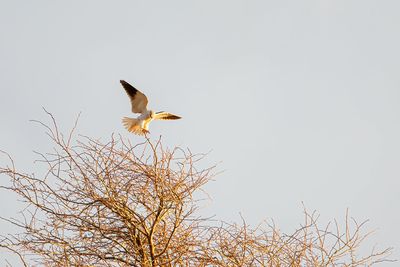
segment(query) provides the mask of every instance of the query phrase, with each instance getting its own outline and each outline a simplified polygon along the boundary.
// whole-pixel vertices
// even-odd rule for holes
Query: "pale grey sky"
[[[395,247],[394,258],[400,258],[400,51],[400,2],[396,0],[331,0],[239,1],[233,0],[173,1],[53,1],[49,0],[25,1],[0,0],[0,148],[11,153],[20,167],[28,171],[35,171],[33,150],[47,151],[50,147],[42,129],[27,121],[31,119],[47,120],[41,106],[52,112],[64,129],[69,129],[78,113],[82,112],[79,129],[80,133],[106,140],[112,132],[121,133],[136,143],[143,139],[127,133],[119,121],[124,116],[131,115],[128,98],[119,84],[119,79],[125,79],[143,91],[150,99],[149,106],[184,116],[182,120],[171,123],[158,122],[151,125],[152,137],[162,135],[165,145],[189,147],[194,152],[212,151],[209,162],[222,161],[219,168],[226,171],[206,187],[214,200],[204,209],[207,213],[228,221],[239,221],[239,211],[253,226],[265,218],[273,218],[282,229],[290,231],[302,222],[302,200],[310,210],[319,210],[322,221],[343,217],[347,207],[357,220],[370,219],[369,229],[379,228],[368,244]],[[11,216],[18,205],[13,195],[1,194],[1,215]],[[0,253],[0,266],[4,261],[4,254]]]

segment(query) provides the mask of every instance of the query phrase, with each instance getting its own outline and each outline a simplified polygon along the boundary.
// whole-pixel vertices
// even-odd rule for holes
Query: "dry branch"
[[[213,176],[214,166],[200,170],[195,167],[204,155],[196,155],[187,150],[177,148],[170,150],[164,148],[160,140],[153,142],[149,139],[142,143],[134,145],[120,136],[113,136],[105,143],[82,135],[73,143],[73,131],[65,137],[61,134],[53,117],[49,114],[52,120],[51,127],[42,123],[55,147],[54,152],[45,154],[38,153],[40,162],[46,166],[47,172],[38,177],[17,170],[10,156],[10,166],[0,168],[0,173],[10,177],[10,183],[0,188],[15,192],[20,199],[27,203],[20,219],[2,218],[20,229],[20,234],[2,236],[0,246],[17,254],[25,266],[243,266],[368,266],[387,259],[390,249],[374,252],[365,256],[357,256],[359,247],[368,234],[363,234],[364,223],[359,224],[347,216],[341,231],[338,223],[322,227],[317,224],[318,215],[306,212],[304,224],[291,235],[282,234],[274,224],[264,224],[252,230],[243,219],[242,224],[230,224],[222,222],[217,226],[208,219],[198,216],[198,200],[194,196]]]

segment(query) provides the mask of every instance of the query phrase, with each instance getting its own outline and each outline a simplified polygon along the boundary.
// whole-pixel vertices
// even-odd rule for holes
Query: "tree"
[[[386,260],[391,249],[380,250],[361,257],[356,256],[360,245],[368,235],[363,233],[364,223],[360,224],[346,216],[343,232],[337,223],[323,227],[317,224],[318,214],[305,212],[305,220],[302,226],[292,234],[281,233],[275,225],[264,223],[254,229],[248,226],[244,220],[238,224],[219,222],[200,216],[198,212],[202,188],[215,175],[215,166],[204,169],[197,169],[198,162],[206,155],[192,153],[188,150],[177,148],[170,150],[162,146],[161,140],[153,142],[148,138],[142,143],[133,145],[120,136],[112,136],[110,141],[103,143],[83,135],[73,142],[74,128],[66,138],[61,134],[53,117],[49,114],[53,120],[51,126],[43,125],[55,147],[54,153],[40,154],[40,162],[46,165],[47,173],[38,177],[17,170],[10,156],[10,166],[0,167],[0,172],[10,177],[10,183],[0,188],[14,192],[27,204],[20,219],[1,218],[16,226],[20,230],[19,234],[2,236],[0,246],[17,254],[25,266],[184,266],[363,266]]]

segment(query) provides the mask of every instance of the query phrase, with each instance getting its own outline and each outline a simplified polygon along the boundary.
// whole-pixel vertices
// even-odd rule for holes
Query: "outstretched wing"
[[[158,112],[156,113],[155,114],[154,119],[165,120],[174,120],[181,119],[181,117],[170,113],[164,112]]]
[[[127,82],[123,80],[120,80],[120,82],[123,87],[130,98],[131,102],[132,109],[131,109],[133,113],[143,113],[147,110],[147,106],[148,100],[146,96]]]

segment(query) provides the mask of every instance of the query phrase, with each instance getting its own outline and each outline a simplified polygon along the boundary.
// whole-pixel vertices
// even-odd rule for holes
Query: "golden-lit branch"
[[[106,143],[84,136],[73,142],[72,131],[65,139],[61,133],[51,114],[52,126],[43,125],[56,148],[52,153],[40,154],[40,162],[46,166],[47,172],[40,176],[25,173],[16,169],[10,156],[10,166],[0,168],[0,173],[10,177],[10,183],[0,187],[13,192],[28,205],[19,220],[2,218],[20,230],[19,234],[2,236],[0,246],[18,255],[25,266],[204,266],[362,266],[386,260],[389,249],[358,257],[357,250],[368,234],[363,234],[364,223],[359,224],[346,216],[342,231],[338,222],[321,228],[317,222],[318,216],[314,213],[305,212],[304,224],[291,235],[282,234],[274,224],[263,224],[254,229],[248,226],[243,218],[242,224],[230,224],[222,222],[217,226],[210,219],[199,217],[197,201],[194,196],[213,176],[214,167],[199,170],[195,167],[204,155],[194,155],[188,150],[177,148],[170,150],[163,148],[161,140],[153,142],[149,139],[142,143],[134,145],[120,136],[114,136]]]

